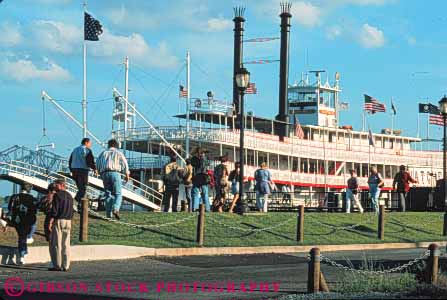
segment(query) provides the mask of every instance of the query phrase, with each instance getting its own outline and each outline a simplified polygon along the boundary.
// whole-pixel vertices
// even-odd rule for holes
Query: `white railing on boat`
[[[370,161],[373,164],[382,164],[397,165],[401,164],[419,166],[431,166],[442,165],[442,152],[392,149],[387,149],[362,145],[351,145],[340,143],[334,143],[293,138],[285,138],[285,142],[278,142],[280,137],[246,130],[245,146],[248,148],[283,155],[298,156],[303,158],[322,159],[326,157],[336,161],[349,161],[362,163]],[[239,132],[236,130],[232,130],[217,128],[196,128],[191,128],[189,136],[191,140],[213,143],[221,143],[233,146],[239,146]],[[159,139],[155,132],[148,127],[128,129],[126,140],[131,141],[151,140],[158,141]],[[170,142],[175,143],[182,142],[186,136],[186,129],[183,127],[160,127],[156,129]],[[124,141],[124,130],[114,131],[113,136],[120,141]]]

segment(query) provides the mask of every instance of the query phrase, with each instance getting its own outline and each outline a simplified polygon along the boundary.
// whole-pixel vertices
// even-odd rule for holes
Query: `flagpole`
[[[87,136],[87,89],[86,68],[86,42],[85,37],[84,35],[83,46],[83,98],[82,102],[83,120],[83,137],[86,138]],[[83,4],[84,12],[84,19],[85,19],[86,7],[86,3],[85,0]],[[85,21],[84,22],[84,32],[85,30]]]
[[[189,132],[190,134],[190,101],[191,97],[190,86],[190,53],[191,52],[187,51],[186,58],[186,87],[187,91],[186,108],[186,131],[185,144],[186,158],[188,158],[189,157],[190,147]]]
[[[394,106],[393,99],[391,96],[391,108],[392,106],[391,113],[391,134],[394,135],[394,108],[395,110]]]

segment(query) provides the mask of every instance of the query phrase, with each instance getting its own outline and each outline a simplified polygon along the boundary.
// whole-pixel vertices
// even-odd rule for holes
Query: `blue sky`
[[[232,52],[232,6],[240,4],[246,6],[246,37],[279,36],[279,0],[214,1],[198,0],[145,1],[135,0],[97,0],[88,2],[88,10],[103,24],[105,31],[98,42],[90,42],[88,48],[88,88],[90,129],[104,140],[110,135],[112,101],[93,102],[110,97],[113,86],[123,89],[124,74],[121,66],[125,55],[129,55],[131,64],[130,79],[131,98],[150,120],[159,125],[175,125],[177,121],[169,117],[178,111],[178,81],[184,80],[185,74],[182,70],[186,50],[190,50],[192,57],[192,97],[204,97],[209,89],[215,92],[216,98],[229,99],[231,94]],[[389,104],[393,96],[399,112],[394,125],[410,135],[416,135],[417,103],[427,98],[435,104],[447,90],[446,60],[447,40],[445,32],[447,2],[440,0],[423,1],[413,0],[294,0],[292,12],[290,83],[300,79],[300,74],[307,69],[326,69],[332,79],[336,71],[340,72],[343,91],[341,99],[350,103],[350,110],[341,114],[341,123],[360,128],[363,93],[367,93]],[[3,112],[0,121],[2,131],[0,149],[16,144],[35,147],[42,134],[42,105],[39,92],[46,90],[53,98],[68,101],[60,103],[80,119],[82,91],[82,0],[4,0],[0,5],[0,86],[2,93]],[[248,109],[264,116],[274,116],[277,110],[278,78],[279,64],[249,66],[253,81],[257,83],[259,95],[247,97]],[[64,155],[79,142],[81,131],[63,117],[48,103],[46,107],[48,139],[56,144],[56,151]],[[259,58],[279,58],[279,41],[260,44],[246,44],[245,49],[245,60]],[[370,119],[371,128],[376,131],[390,126],[390,114],[378,114]],[[431,127],[432,136],[438,138],[442,135],[439,128]],[[306,67],[306,51],[309,55]]]

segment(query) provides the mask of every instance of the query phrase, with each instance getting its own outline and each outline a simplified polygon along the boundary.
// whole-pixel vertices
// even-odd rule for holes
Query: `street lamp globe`
[[[239,69],[236,75],[236,83],[238,87],[240,90],[244,90],[248,87],[250,78],[250,72],[245,68],[243,67]]]
[[[446,115],[447,115],[447,97],[445,94],[444,96],[439,102],[439,107],[441,114]]]

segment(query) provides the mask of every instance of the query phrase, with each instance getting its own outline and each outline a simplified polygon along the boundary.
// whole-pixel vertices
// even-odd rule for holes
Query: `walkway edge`
[[[179,248],[151,248],[117,245],[76,245],[71,247],[71,261],[107,260],[128,259],[149,256],[188,256],[211,255],[261,254],[276,253],[278,254],[295,253],[307,253],[314,247],[319,247],[322,252],[337,251],[361,251],[374,250],[397,249],[427,248],[429,244],[435,243],[442,247],[447,246],[447,241],[437,241],[433,242],[397,243],[363,244],[331,245],[282,246],[242,247],[223,247]],[[30,254],[26,256],[26,263],[46,263],[50,261],[48,247],[45,246],[29,247]],[[1,264],[11,264],[15,258],[15,248],[7,247],[0,247],[0,252]]]

